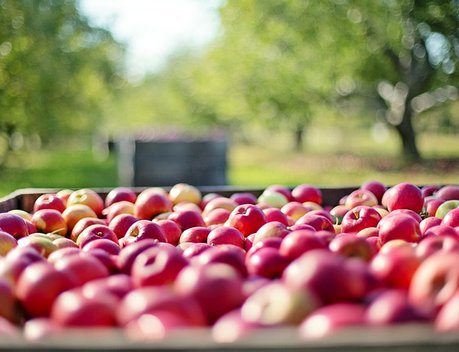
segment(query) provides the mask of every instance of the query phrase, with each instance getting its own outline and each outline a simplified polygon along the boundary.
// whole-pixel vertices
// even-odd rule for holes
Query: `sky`
[[[158,69],[166,62],[167,57],[183,45],[200,47],[214,38],[219,30],[218,7],[224,0],[80,0],[80,9],[89,19],[91,24],[109,29],[117,40],[124,42],[127,46],[127,64],[129,73],[133,78],[140,77],[144,74]]]

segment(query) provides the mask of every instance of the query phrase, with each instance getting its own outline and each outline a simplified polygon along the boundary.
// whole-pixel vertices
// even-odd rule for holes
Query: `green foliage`
[[[75,0],[54,1],[50,0],[2,0],[0,6],[0,127],[7,134],[17,131],[26,134],[38,134],[45,142],[51,140],[57,135],[86,132],[97,127],[100,123],[102,108],[111,100],[115,87],[120,81],[121,65],[124,49],[115,41],[107,30],[91,27],[86,18],[79,13]]]

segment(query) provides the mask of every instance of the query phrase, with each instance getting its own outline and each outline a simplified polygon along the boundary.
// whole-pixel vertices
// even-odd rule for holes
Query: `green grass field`
[[[345,135],[328,135],[322,131],[321,135],[310,133],[303,152],[291,152],[288,136],[278,135],[270,136],[265,144],[261,137],[249,145],[231,144],[228,157],[228,178],[230,184],[241,186],[265,186],[271,184],[295,185],[301,183],[309,183],[321,186],[342,186],[359,184],[370,179],[377,179],[388,184],[406,181],[419,184],[436,183],[459,183],[459,151],[457,136],[424,135],[420,136],[419,145],[425,160],[422,164],[406,166],[398,160],[396,140],[390,139],[384,143],[374,143],[363,133],[354,135],[348,140]],[[116,156],[112,155],[104,161],[95,159],[90,148],[74,147],[57,147],[52,150],[42,150],[35,152],[17,152],[9,156],[7,163],[0,170],[0,195],[5,195],[17,189],[34,187],[53,188],[114,187],[118,185],[117,166]]]

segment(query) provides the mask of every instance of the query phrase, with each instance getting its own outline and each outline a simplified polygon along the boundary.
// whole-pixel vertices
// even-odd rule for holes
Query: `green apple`
[[[280,208],[287,204],[288,202],[287,198],[282,194],[278,192],[269,190],[265,190],[258,198],[257,200],[258,204],[261,204],[270,206],[276,208]]]
[[[459,200],[450,200],[446,201],[439,206],[435,214],[435,217],[443,219],[445,216],[449,211],[459,207]]]

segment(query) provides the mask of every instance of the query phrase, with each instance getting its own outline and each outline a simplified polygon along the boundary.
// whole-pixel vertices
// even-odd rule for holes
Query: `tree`
[[[309,1],[268,0],[241,0],[226,2],[221,11],[224,32],[219,49],[228,55],[237,56],[238,64],[233,64],[237,85],[246,87],[246,98],[254,109],[266,116],[266,111],[271,111],[276,123],[281,118],[295,125],[307,125],[312,109],[319,104],[332,104],[341,96],[359,95],[366,98],[376,97],[388,124],[394,127],[400,137],[402,148],[401,153],[406,159],[415,160],[420,158],[413,121],[414,116],[434,105],[456,97],[457,69],[459,46],[459,3],[454,0],[394,0],[378,1],[340,0]],[[378,109],[374,109],[372,115],[376,115]]]
[[[107,30],[90,26],[86,18],[80,14],[75,0],[64,0],[60,1],[46,0],[33,1],[25,0],[6,0],[0,2],[0,129],[9,135],[15,131],[27,134],[36,133],[46,142],[60,135],[69,135],[91,131],[100,124],[102,108],[111,101],[116,86],[121,79],[124,49],[111,35]]]

